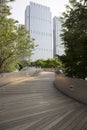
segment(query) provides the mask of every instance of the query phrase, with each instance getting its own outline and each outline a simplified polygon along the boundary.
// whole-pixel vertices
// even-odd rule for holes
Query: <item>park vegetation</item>
[[[46,60],[42,59],[36,60],[38,61],[31,62],[31,66],[34,66],[44,68],[55,68],[56,70],[62,68],[63,68],[63,64],[62,63],[58,58],[49,58]]]
[[[10,8],[8,5],[8,3],[13,1],[15,0],[0,0],[0,73],[15,71],[15,70],[20,68],[20,64],[22,64],[21,58],[22,59],[26,59],[26,57],[29,58],[31,57],[33,49],[35,48],[34,41],[35,40],[31,38],[28,31],[27,30],[24,25],[20,25],[20,27],[18,21],[13,19],[9,17],[11,15]]]
[[[69,5],[66,6],[66,12],[64,12],[61,19],[62,21],[63,30],[61,31],[63,32],[62,35],[61,35],[64,42],[65,50],[65,55],[61,56],[58,56],[62,62],[64,66],[65,74],[70,77],[73,77],[81,79],[85,79],[87,76],[87,0],[78,0],[80,1],[74,0],[69,0]]]

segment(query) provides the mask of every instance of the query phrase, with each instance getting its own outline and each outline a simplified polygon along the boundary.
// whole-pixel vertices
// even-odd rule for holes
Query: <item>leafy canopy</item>
[[[32,54],[32,50],[33,50],[35,46],[34,45],[34,40],[30,37],[29,33],[26,29],[24,25],[20,25],[19,27],[18,23],[19,22],[13,19],[8,17],[11,13],[10,12],[10,7],[6,4],[9,2],[14,0],[4,0],[3,2],[0,0],[0,73],[5,72],[13,71],[14,70],[18,68],[18,63],[20,62],[20,58],[22,60],[26,59],[26,56],[29,60],[29,58]]]
[[[61,67],[62,69],[62,64],[60,60],[57,58],[50,58],[46,60],[42,59],[40,59],[34,62],[31,62],[31,66],[35,66],[43,68],[60,68]]]
[[[79,78],[84,79],[87,77],[87,0],[80,0],[78,3],[77,0],[69,0],[69,5],[66,6],[67,8],[66,12],[64,12],[62,17],[63,27],[63,31],[62,38],[64,42],[65,48],[65,55],[61,56],[60,58],[62,61],[65,67],[65,72],[67,76]]]

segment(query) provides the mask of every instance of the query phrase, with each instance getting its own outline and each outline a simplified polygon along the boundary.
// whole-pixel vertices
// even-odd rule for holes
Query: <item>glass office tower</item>
[[[52,22],[50,8],[33,2],[30,2],[30,5],[26,7],[25,14],[25,24],[27,29],[29,30],[31,37],[35,39],[35,45],[37,45],[37,46],[33,53],[35,54],[32,56],[32,60],[34,61],[40,59],[45,59],[52,58],[53,56],[52,41]]]

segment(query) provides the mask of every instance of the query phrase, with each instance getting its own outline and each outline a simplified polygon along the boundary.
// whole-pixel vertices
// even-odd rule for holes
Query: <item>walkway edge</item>
[[[20,72],[15,72],[2,74],[0,76],[0,87],[3,87],[9,84],[10,84],[15,81],[19,81],[23,79],[24,78],[36,76],[37,74],[41,72],[41,70],[37,70],[39,71],[35,71],[27,72],[28,71]]]
[[[71,78],[64,76],[56,74],[55,75],[55,79],[54,83],[55,87],[61,91],[65,94],[68,95],[68,96],[73,98],[79,101],[80,102],[87,104],[87,81],[83,80],[75,79],[76,78]]]

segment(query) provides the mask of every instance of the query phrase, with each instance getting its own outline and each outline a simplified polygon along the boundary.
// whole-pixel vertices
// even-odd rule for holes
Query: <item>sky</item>
[[[13,14],[10,16],[16,20],[18,20],[20,24],[24,24],[25,18],[25,10],[27,5],[29,5],[30,1],[38,3],[46,6],[50,7],[50,9],[52,13],[52,17],[56,16],[60,16],[63,11],[64,13],[65,9],[65,5],[68,4],[68,0],[15,0],[15,2],[11,2],[10,7],[11,5],[11,13]]]

